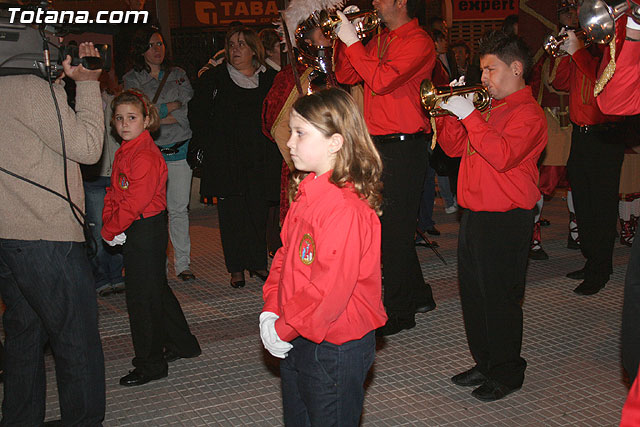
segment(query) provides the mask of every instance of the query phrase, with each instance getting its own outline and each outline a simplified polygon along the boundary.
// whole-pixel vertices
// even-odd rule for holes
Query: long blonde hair
[[[342,135],[344,141],[341,149],[337,152],[332,174],[328,180],[339,187],[344,187],[347,182],[353,183],[355,190],[360,197],[366,200],[371,208],[381,215],[382,191],[381,175],[382,171],[382,161],[371,139],[363,117],[351,95],[341,89],[335,88],[327,88],[298,99],[293,106],[293,110],[321,132],[326,137],[336,134]],[[289,191],[289,195],[292,200],[297,192],[299,184],[307,174],[296,170],[291,176]]]

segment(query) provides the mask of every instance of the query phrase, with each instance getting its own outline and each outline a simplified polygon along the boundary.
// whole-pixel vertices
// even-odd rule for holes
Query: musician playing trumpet
[[[524,293],[526,268],[533,225],[534,207],[539,198],[537,162],[547,142],[547,127],[544,113],[532,95],[531,88],[524,83],[532,65],[531,55],[523,39],[498,31],[487,34],[480,42],[479,48],[482,82],[492,97],[492,106],[481,113],[474,107],[472,95],[451,97],[440,105],[454,115],[436,118],[438,142],[450,157],[462,156],[458,184],[458,204],[465,208],[461,221],[458,245],[458,269],[461,302],[469,347],[475,363],[472,368],[452,377],[452,383],[461,386],[476,386],[471,395],[483,401],[498,400],[522,387],[527,362],[520,355],[523,326],[521,303]]]
[[[582,41],[577,38],[573,30],[567,30],[567,40],[559,47],[569,54],[561,59],[556,69],[555,78],[550,82],[555,89],[569,92],[569,114],[572,125],[571,146],[569,158],[567,162],[567,173],[572,192],[579,231],[581,251],[586,259],[584,266],[578,270],[568,273],[567,277],[582,281],[573,291],[579,295],[591,295],[600,291],[608,281],[612,270],[612,259],[616,230],[620,173],[625,148],[619,136],[619,130],[616,124],[621,118],[603,114],[597,104],[593,91],[596,81],[596,73],[600,65],[602,53],[597,45],[585,48]]]

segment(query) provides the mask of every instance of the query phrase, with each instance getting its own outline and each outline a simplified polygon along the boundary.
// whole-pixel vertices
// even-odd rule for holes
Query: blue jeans
[[[103,225],[102,218],[102,213],[104,205],[104,198],[106,194],[106,190],[110,185],[110,177],[99,177],[92,181],[86,180],[83,182],[85,195],[85,204],[87,220],[91,229],[92,234],[97,244],[97,255],[91,259],[95,281],[95,285],[96,289],[108,284],[114,285],[125,282],[122,274],[123,266],[123,258],[120,247],[113,248],[106,245],[101,236],[101,230]]]
[[[7,307],[2,320],[6,334],[4,360],[4,395],[1,425],[41,425],[44,419],[46,387],[45,380],[44,345],[49,342],[54,356],[61,414],[63,425],[100,426],[105,414],[105,390],[104,361],[97,320],[97,305],[92,274],[83,243],[73,242],[31,241],[0,239],[0,295]]]
[[[364,399],[364,382],[375,357],[375,336],[373,331],[360,339],[347,342],[341,345],[324,342],[317,344],[299,336],[291,342],[293,348],[280,364],[285,426],[358,426],[362,411]]]
[[[448,176],[442,176],[438,175],[437,177],[438,183],[438,187],[440,194],[444,201],[446,208],[453,206],[454,204],[453,194],[451,190],[450,184],[450,180]]]
[[[174,267],[177,275],[190,268],[190,254],[189,213],[188,209],[190,196],[192,177],[192,171],[185,159],[182,160],[170,161],[166,162],[168,170],[167,193],[167,207],[169,219],[169,234],[174,251]]]
[[[428,166],[425,176],[422,194],[418,214],[418,228],[423,232],[435,226],[435,222],[433,219],[433,212],[435,196],[435,179],[436,173],[434,169]]]

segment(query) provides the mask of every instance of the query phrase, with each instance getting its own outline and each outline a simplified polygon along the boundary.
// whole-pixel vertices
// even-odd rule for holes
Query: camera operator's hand
[[[65,75],[76,81],[97,81],[99,78],[102,70],[88,70],[81,65],[75,66],[71,66],[72,57],[68,55],[62,64]],[[100,57],[98,50],[94,46],[92,42],[84,42],[79,45],[79,57],[82,58],[87,56]]]

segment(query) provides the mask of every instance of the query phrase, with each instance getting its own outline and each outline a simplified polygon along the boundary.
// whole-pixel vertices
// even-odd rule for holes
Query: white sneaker
[[[445,209],[445,213],[448,214],[452,214],[457,212],[458,210],[458,206],[455,204],[454,204],[449,207],[446,207]]]

